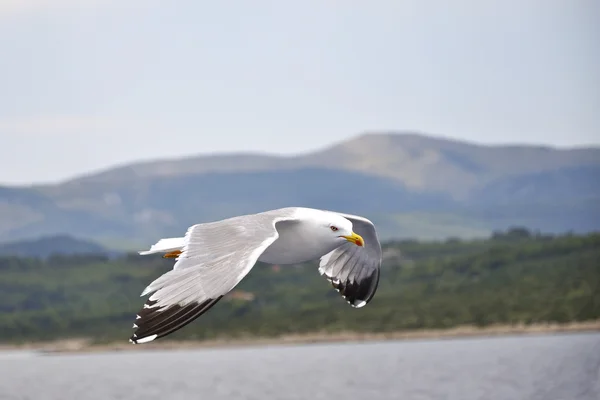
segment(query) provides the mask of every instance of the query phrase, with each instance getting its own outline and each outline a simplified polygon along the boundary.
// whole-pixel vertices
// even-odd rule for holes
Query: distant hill
[[[393,179],[403,183],[407,188],[451,193],[460,198],[467,196],[470,190],[498,179],[560,169],[587,166],[600,166],[600,148],[560,149],[544,146],[488,146],[412,133],[374,133],[360,135],[350,140],[336,144],[316,152],[288,157],[265,154],[237,154],[205,155],[175,159],[136,163],[82,176],[57,187],[61,188],[92,184],[117,184],[147,178],[170,177],[221,172],[277,171],[312,167],[354,171]]]
[[[67,235],[55,235],[57,236],[43,237],[33,240],[25,240],[0,244],[0,256],[15,256],[24,257],[45,258],[54,255],[97,254],[108,255],[112,253],[102,246],[92,242],[77,239]]]
[[[144,247],[160,236],[181,235],[190,224],[251,212],[293,205],[323,208],[366,215],[379,225],[383,238],[441,238],[450,236],[471,237],[485,236],[496,230],[518,225],[550,232],[584,232],[600,230],[600,148],[563,149],[535,146],[485,146],[411,133],[362,135],[316,152],[290,157],[255,154],[225,154],[136,163],[82,176],[60,184],[29,187],[0,187],[0,241],[34,238],[63,232],[96,241],[112,248],[130,249]]]

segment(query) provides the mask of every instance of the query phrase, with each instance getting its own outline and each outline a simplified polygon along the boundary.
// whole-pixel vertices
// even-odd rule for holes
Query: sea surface
[[[159,399],[172,400],[187,399],[214,400],[228,399],[285,400],[289,399],[442,400],[534,400],[600,400],[600,334],[552,335],[386,342],[346,344],[327,344],[164,351],[120,352],[96,354],[40,355],[30,352],[0,352],[0,400],[102,400],[121,399],[142,400]]]

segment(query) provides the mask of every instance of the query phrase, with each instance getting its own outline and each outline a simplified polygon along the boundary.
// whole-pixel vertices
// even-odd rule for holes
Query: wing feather
[[[183,240],[183,249],[172,270],[164,274],[151,283],[143,292],[142,296],[153,293],[138,313],[134,326],[136,330],[129,340],[133,343],[145,343],[167,335],[183,327],[207,311],[238,284],[250,271],[260,256],[278,237],[277,225],[282,222],[293,220],[293,215],[267,213],[236,217],[221,221],[194,225],[188,229]]]
[[[352,306],[356,308],[362,307],[371,301],[378,287],[382,257],[381,246],[373,222],[363,217],[339,213],[352,222],[354,232],[362,236],[365,242],[365,247],[359,247],[351,243],[346,243],[320,258],[319,271],[346,300]]]

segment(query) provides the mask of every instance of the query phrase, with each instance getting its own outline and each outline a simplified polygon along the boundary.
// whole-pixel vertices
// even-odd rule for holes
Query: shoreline
[[[533,335],[569,333],[600,332],[600,320],[581,322],[575,322],[563,324],[553,323],[540,324],[494,325],[481,328],[470,325],[460,326],[447,329],[431,329],[377,333],[344,332],[330,333],[320,332],[301,334],[291,334],[274,337],[223,338],[219,339],[174,341],[165,340],[136,345],[129,343],[126,339],[122,342],[96,343],[91,339],[85,338],[75,338],[59,340],[48,342],[32,342],[24,344],[0,344],[0,351],[10,351],[21,350],[34,351],[46,354],[85,353],[103,353],[119,351],[178,350],[184,350],[214,348],[237,348],[280,345],[295,345],[325,343],[357,343],[398,340],[433,340],[520,335]]]

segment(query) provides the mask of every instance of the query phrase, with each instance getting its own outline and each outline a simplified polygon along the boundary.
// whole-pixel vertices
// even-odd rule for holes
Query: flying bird
[[[131,343],[146,343],[173,333],[197,318],[208,310],[237,285],[250,271],[257,261],[279,265],[294,264],[320,259],[319,271],[352,307],[361,308],[373,298],[378,286],[382,259],[381,246],[373,223],[364,217],[323,210],[300,207],[289,207],[254,214],[238,216],[219,221],[192,225],[183,237],[161,239],[148,250],[139,252],[140,255],[164,253],[163,257],[176,259],[173,269],[159,277],[147,286],[141,296],[152,293],[137,315],[133,326],[136,330],[130,338]]]

